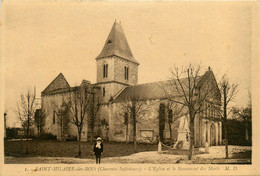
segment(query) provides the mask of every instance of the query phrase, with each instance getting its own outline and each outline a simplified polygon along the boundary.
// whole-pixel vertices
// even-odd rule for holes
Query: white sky
[[[5,1],[1,8],[3,33],[2,68],[5,78],[4,82],[5,108],[8,112],[8,126],[14,126],[16,118],[14,112],[17,100],[21,93],[36,86],[38,98],[40,93],[61,71],[71,86],[78,84],[84,79],[96,83],[96,63],[95,58],[101,51],[115,19],[121,23],[133,54],[136,59],[140,64],[139,69],[139,83],[152,82],[169,79],[169,68],[175,66],[185,66],[189,63],[200,63],[206,70],[210,66],[218,79],[224,74],[228,75],[231,81],[239,84],[239,93],[234,104],[238,106],[245,106],[248,102],[248,93],[251,81],[251,73],[252,17],[251,6],[245,2],[234,3],[214,2],[209,3],[185,2],[144,2],[140,3],[128,2],[121,3],[101,2],[23,2]]]

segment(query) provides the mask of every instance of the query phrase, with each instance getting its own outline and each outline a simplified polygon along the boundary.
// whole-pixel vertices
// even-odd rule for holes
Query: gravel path
[[[143,163],[150,164],[148,163],[155,164],[164,164],[187,163],[250,163],[252,158],[242,158],[224,159],[225,157],[225,146],[214,146],[209,148],[210,154],[199,154],[193,157],[192,161],[187,161],[187,156],[183,155],[162,154],[155,151],[143,152],[133,154],[128,156],[116,157],[110,157],[102,158],[101,162],[105,164],[119,163],[122,164],[139,164]],[[34,164],[39,163],[52,164],[56,163],[71,164],[94,164],[95,162],[94,157],[91,159],[80,158],[64,157],[26,157],[22,158],[12,157],[7,156],[5,159],[5,163],[20,164],[18,163],[27,164]],[[231,158],[236,154],[240,152],[247,152],[251,151],[251,147],[245,146],[229,146],[229,154],[230,158]],[[201,148],[200,151],[205,151],[205,149]]]

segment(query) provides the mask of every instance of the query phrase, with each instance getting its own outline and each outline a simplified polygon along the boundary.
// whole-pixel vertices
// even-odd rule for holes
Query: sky
[[[251,88],[252,44],[252,12],[251,5],[246,2],[231,3],[219,2],[204,3],[190,2],[144,2],[140,3],[128,2],[86,2],[82,1],[66,2],[57,1],[33,2],[4,1],[1,7],[2,49],[1,56],[1,70],[4,76],[3,84],[4,98],[4,107],[8,114],[7,126],[15,126],[19,125],[14,111],[20,95],[35,86],[39,99],[41,91],[60,73],[62,72],[71,86],[79,85],[83,79],[96,83],[96,63],[95,59],[101,51],[112,26],[115,20],[120,21],[135,59],[139,62],[139,83],[154,82],[169,79],[170,75],[169,69],[175,66],[186,66],[190,63],[202,65],[203,69],[202,73],[210,66],[218,81],[223,74],[227,74],[231,82],[239,84],[239,92],[233,105],[241,107],[248,104],[248,92]]]

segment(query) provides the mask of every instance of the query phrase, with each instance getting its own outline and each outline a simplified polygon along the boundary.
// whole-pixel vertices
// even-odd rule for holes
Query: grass
[[[29,142],[29,154],[26,156],[33,157],[39,156],[46,157],[77,157],[78,153],[78,143],[75,141],[69,141],[65,142],[57,141],[42,141],[34,140]],[[123,143],[115,142],[104,142],[104,150],[103,157],[110,157],[125,156],[130,155],[134,153],[134,144],[132,143],[127,144]],[[25,156],[25,149],[26,145],[26,142],[16,141],[4,141],[4,148],[5,156],[11,156],[20,157]],[[92,153],[93,149],[93,144],[89,142],[81,142],[81,146],[82,156],[80,157],[92,159],[93,155]],[[153,144],[137,144],[137,152],[150,151],[157,151],[157,145]]]
[[[132,143],[127,144],[123,143],[115,142],[104,142],[104,153],[102,157],[108,163],[161,163],[174,163],[197,164],[251,164],[251,159],[252,153],[250,148],[246,148],[242,146],[232,146],[230,149],[230,153],[232,153],[232,157],[227,159],[223,158],[213,157],[217,155],[213,153],[215,152],[209,153],[210,157],[200,157],[202,156],[195,157],[191,160],[187,160],[188,150],[180,150],[164,148],[160,156],[157,152],[147,153],[147,155],[143,153],[124,158],[120,158],[123,156],[128,156],[135,153],[134,150],[134,144]],[[20,141],[5,141],[4,145],[5,156],[14,156],[12,157],[6,157],[5,163],[23,163],[27,164],[34,163],[82,163],[81,159],[75,158],[78,154],[78,143],[75,141],[69,141],[65,142],[57,141],[43,141],[33,140],[29,142],[29,154],[25,156],[25,150],[26,142],[24,141],[22,142],[22,146]],[[84,160],[84,162],[88,162],[93,163],[94,156],[92,155],[93,144],[86,142],[82,142],[82,155],[80,158],[89,159],[91,160]],[[157,144],[138,144],[137,152],[153,151],[157,151]],[[194,148],[194,153],[195,155],[204,153],[197,148]],[[54,159],[48,157],[72,157],[69,159],[67,158],[64,160],[61,158]],[[215,147],[220,151],[224,149],[224,146]],[[33,157],[47,157],[43,159]],[[22,158],[26,156],[29,158]],[[181,156],[185,156],[184,158]],[[109,158],[114,157],[116,158]]]
[[[247,158],[251,158],[252,156],[252,151],[241,151],[243,152],[234,153],[232,157],[234,159]]]

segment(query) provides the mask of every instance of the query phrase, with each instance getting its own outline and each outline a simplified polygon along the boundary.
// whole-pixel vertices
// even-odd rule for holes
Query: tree
[[[159,140],[160,142],[164,142],[164,137],[165,121],[165,104],[161,103],[160,102],[159,109]]]
[[[133,127],[133,137],[134,147],[135,153],[137,150],[137,144],[136,137],[137,127],[137,123],[141,123],[142,120],[144,116],[149,109],[148,106],[145,105],[145,100],[139,96],[138,95],[134,95],[128,97],[122,102],[120,104],[122,112],[124,112],[128,114],[128,121]]]
[[[248,127],[249,125],[252,121],[252,110],[251,99],[251,95],[249,92],[249,102],[246,108],[241,108],[233,107],[232,110],[233,114],[238,115],[239,119],[243,120],[245,125],[245,139],[248,143],[249,139],[249,127]],[[251,140],[251,137],[250,138]]]
[[[180,71],[178,67],[171,69],[171,76],[170,80],[162,84],[162,86],[166,98],[169,102],[176,103],[185,107],[182,109],[189,114],[189,123],[190,137],[189,154],[188,159],[191,160],[192,156],[194,144],[194,122],[196,115],[206,110],[210,106],[203,106],[205,101],[212,103],[217,103],[219,95],[219,91],[217,83],[210,68],[203,76],[200,76],[201,69],[200,65],[192,66],[191,64],[186,68],[182,68]]]
[[[105,130],[105,140],[108,140],[109,136],[108,138],[109,129],[109,125],[107,121],[105,120],[107,119],[102,119],[100,122],[101,128],[102,126]]]
[[[92,96],[92,100],[90,108],[91,110],[91,114],[89,120],[89,126],[91,130],[91,142],[93,142],[94,136],[94,132],[95,122],[99,109],[100,105],[99,102],[99,98],[98,94],[99,95],[95,90],[96,89],[100,89],[100,87],[98,87],[92,86],[88,91],[87,89],[87,93],[91,94]]]
[[[124,124],[126,128],[126,145],[128,142],[128,129],[129,119],[128,114],[126,111],[124,114]]]
[[[173,142],[172,139],[173,139],[172,134],[172,124],[176,121],[181,117],[187,114],[188,113],[183,112],[184,105],[180,105],[176,103],[168,103],[167,109],[168,113],[167,112],[168,116],[167,121],[169,127],[170,137],[171,143]]]
[[[45,123],[45,114],[42,109],[36,109],[34,118],[35,126],[36,124],[38,138],[40,138],[43,131],[43,127]]]
[[[78,156],[81,156],[81,138],[82,132],[86,119],[86,117],[91,115],[91,110],[93,105],[92,102],[93,102],[91,94],[92,91],[91,86],[90,84],[86,84],[78,87],[75,87],[70,93],[68,102],[67,106],[64,110],[66,109],[69,117],[70,122],[77,127],[78,136],[77,141],[78,139]]]
[[[53,123],[56,124],[57,124],[57,139],[63,141],[65,141],[68,133],[67,128],[68,130],[68,125],[71,121],[69,111],[70,105],[70,101],[69,101],[71,97],[70,93],[73,91],[71,89],[69,92],[69,98],[65,95],[67,94],[62,94],[62,99],[61,106],[58,101],[52,100],[52,105],[54,109],[53,114]],[[59,134],[60,132],[60,136]]]
[[[225,148],[226,158],[228,158],[228,137],[227,124],[227,120],[228,116],[232,110],[231,108],[230,110],[228,106],[231,101],[233,101],[238,91],[238,84],[231,83],[227,77],[228,76],[224,75],[220,83],[220,90],[222,97],[222,101],[223,109],[219,111],[222,119],[223,121],[224,128],[225,142]],[[216,109],[218,109],[217,107]]]
[[[17,104],[17,107],[16,112],[18,116],[22,126],[26,132],[26,154],[30,153],[29,152],[29,146],[28,141],[30,133],[30,130],[34,123],[34,116],[36,108],[35,97],[36,99],[36,91],[35,87],[33,92],[32,92],[29,90],[24,94],[21,95],[19,100]]]

